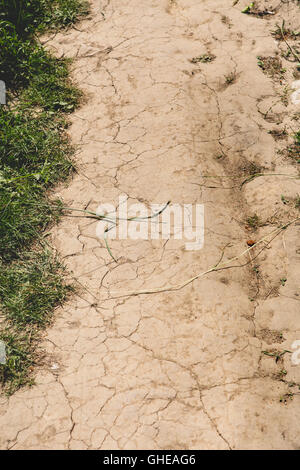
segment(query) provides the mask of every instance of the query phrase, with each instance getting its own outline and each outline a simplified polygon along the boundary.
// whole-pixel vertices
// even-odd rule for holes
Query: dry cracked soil
[[[205,212],[204,247],[190,252],[180,239],[110,240],[109,246],[117,262],[112,259],[103,240],[96,235],[97,221],[71,211],[50,233],[52,243],[66,263],[71,278],[78,286],[76,294],[56,310],[55,320],[42,339],[46,358],[35,370],[36,385],[20,390],[10,397],[0,396],[0,446],[6,449],[300,449],[300,363],[294,342],[300,340],[299,277],[300,267],[299,214],[291,202],[300,193],[296,167],[282,150],[287,144],[284,129],[290,134],[295,127],[299,104],[291,95],[297,81],[292,74],[293,63],[286,61],[285,79],[258,66],[258,57],[279,57],[283,44],[269,32],[284,20],[295,28],[299,11],[297,2],[280,2],[273,14],[259,15],[242,14],[246,1],[216,0],[93,0],[89,17],[73,28],[48,39],[47,46],[58,55],[73,58],[73,77],[85,94],[82,105],[72,116],[69,134],[77,149],[76,159],[78,171],[67,185],[59,187],[56,194],[70,207],[95,211],[102,202],[117,205],[122,194],[128,204],[203,204]],[[271,11],[272,2],[260,1],[261,11]],[[296,220],[285,230],[276,229],[291,220]],[[265,240],[249,250],[250,241]],[[220,269],[199,276],[218,264]],[[249,220],[257,213],[260,222]],[[195,275],[195,280],[182,286]]]

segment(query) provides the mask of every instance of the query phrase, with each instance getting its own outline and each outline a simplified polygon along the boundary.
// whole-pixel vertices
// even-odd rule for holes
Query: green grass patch
[[[16,28],[18,35],[22,37],[27,37],[31,35],[35,32],[42,32],[47,29],[67,27],[77,22],[80,18],[85,16],[89,11],[89,4],[87,1],[75,0],[0,0],[0,19],[12,23]]]
[[[0,381],[6,392],[11,393],[21,386],[32,383],[31,371],[37,359],[38,340],[42,329],[50,323],[53,309],[64,301],[72,288],[64,282],[64,268],[46,245],[43,232],[62,215],[62,202],[50,200],[51,190],[58,181],[66,180],[73,170],[72,155],[74,151],[68,140],[66,130],[68,126],[66,115],[79,106],[81,94],[69,77],[70,60],[54,58],[36,39],[35,34],[52,28],[68,27],[88,11],[86,3],[79,0],[0,0],[0,79],[6,83],[8,103],[0,106],[0,315],[0,340],[5,343],[7,359],[6,364],[0,366]]]
[[[35,362],[34,358],[35,346],[35,337],[30,330],[26,331],[18,329],[12,324],[3,324],[0,333],[0,340],[5,344],[7,360],[5,365],[0,365],[0,382],[4,391],[9,395],[13,393],[22,386],[27,385],[32,385],[33,381],[30,376],[30,372]]]
[[[37,357],[39,331],[50,323],[54,307],[63,303],[72,289],[64,282],[63,277],[64,268],[56,257],[55,258],[48,249],[23,254],[22,258],[9,265],[2,264],[0,268],[0,298],[2,312],[5,316],[5,323],[0,330],[0,340],[6,344],[7,363],[0,366],[0,382],[6,392],[10,394],[23,385],[29,385],[33,383],[30,373]]]
[[[19,181],[27,176],[34,176],[35,180],[32,181],[32,185],[47,188],[57,182],[57,180],[68,176],[72,167],[72,163],[70,159],[73,150],[68,141],[65,131],[68,125],[62,116],[54,119],[50,113],[36,113],[31,110],[26,110],[22,109],[16,110],[5,109],[0,107],[0,165],[1,177],[0,182],[3,182],[3,178],[8,181],[15,177],[20,177]]]
[[[49,202],[47,190],[53,186],[57,181],[66,179],[74,167],[70,158],[73,151],[65,134],[66,121],[60,115],[54,119],[52,115],[44,112],[37,114],[32,111],[23,109],[13,110],[0,108],[0,241],[0,257],[6,261],[14,260],[22,250],[27,249],[30,245],[49,224],[57,220],[61,212],[59,201]]]
[[[70,62],[66,59],[58,59],[52,56],[38,43],[29,39],[24,40],[18,36],[15,27],[11,24],[0,20],[0,79],[6,83],[6,87],[28,107],[37,106],[49,111],[55,111],[69,112],[73,111],[78,104],[81,95],[79,91],[71,82],[69,78],[69,66]]]
[[[29,81],[29,85],[23,94],[22,98],[28,106],[35,106],[42,107],[45,111],[55,112],[60,111],[66,113],[73,112],[80,102],[81,92],[69,79],[69,67],[70,61],[66,59],[59,59],[51,57],[47,52],[41,58],[44,62],[39,71],[34,73]]]
[[[6,315],[6,319],[11,320],[15,326],[23,328],[29,325],[34,325],[40,327],[44,327],[49,323],[53,308],[57,305],[62,303],[65,299],[70,287],[65,285],[62,279],[63,268],[57,258],[53,256],[49,250],[45,249],[40,251],[23,254],[21,258],[9,265],[2,264],[0,272],[0,297],[2,312]]]
[[[7,263],[16,259],[21,255],[23,251],[29,249],[32,243],[37,239],[42,239],[42,233],[49,225],[58,220],[59,216],[61,212],[60,208],[62,204],[58,201],[51,203],[38,187],[33,188],[28,180],[24,184],[12,183],[0,186],[0,237],[1,241],[0,248],[0,256],[3,261]]]
[[[249,216],[246,220],[247,225],[255,231],[256,230],[257,230],[261,223],[259,216],[256,214],[252,215],[254,216]]]

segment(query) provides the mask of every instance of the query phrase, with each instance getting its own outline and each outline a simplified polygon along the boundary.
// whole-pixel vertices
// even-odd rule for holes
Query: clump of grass
[[[228,86],[236,82],[237,76],[238,75],[234,72],[232,72],[230,73],[224,77],[225,79],[225,85]]]
[[[255,6],[254,2],[252,3],[251,4],[246,6],[241,12],[245,14],[250,14]]]
[[[0,255],[6,262],[16,258],[22,250],[27,249],[40,232],[59,217],[61,211],[59,202],[50,203],[45,192],[58,181],[67,178],[73,167],[70,157],[73,150],[64,134],[65,122],[61,116],[55,119],[48,113],[39,113],[38,118],[33,111],[20,109],[14,110],[0,108],[0,212],[1,216],[0,229]]]
[[[33,184],[37,184],[46,188],[53,184],[59,179],[67,177],[72,167],[72,163],[70,159],[73,150],[68,141],[65,131],[67,124],[63,117],[59,116],[54,119],[52,114],[43,112],[37,115],[32,109],[26,109],[18,108],[13,110],[8,108],[6,109],[0,107],[0,170],[2,174],[1,182],[5,182],[4,174],[7,180],[14,177],[24,177],[34,174]]]
[[[28,84],[30,77],[30,72],[39,64],[40,56],[42,49],[34,43],[29,40],[23,40],[23,38],[18,35],[15,26],[11,23],[1,20],[0,23],[0,77],[6,84],[7,88],[15,89],[26,86]]]
[[[73,85],[69,78],[69,67],[70,61],[66,59],[59,59],[52,57],[47,53],[44,53],[44,56],[40,59],[44,60],[43,66],[39,72],[34,74],[31,79],[28,87],[23,94],[23,100],[31,106],[38,106],[46,110],[54,112],[59,111],[66,113],[73,112],[78,105],[80,100],[81,94],[77,87]]]
[[[281,102],[283,103],[283,105],[287,107],[289,103],[290,88],[287,86],[285,86],[282,91],[281,94],[279,94]],[[280,124],[280,119],[279,122],[276,124]]]
[[[276,27],[271,33],[274,38],[279,41],[283,41],[285,37],[287,39],[295,40],[299,39],[300,35],[300,31],[295,31],[285,27],[284,22],[283,22],[282,26],[277,25],[276,23]]]
[[[77,22],[81,18],[87,15],[90,11],[90,7],[88,1],[70,0],[58,0],[54,1],[51,1],[51,10],[45,9],[44,10],[46,13],[43,18],[40,28],[42,30],[48,28],[67,27]],[[46,3],[49,4],[49,0]],[[45,0],[43,2],[45,4]]]
[[[67,122],[63,115],[72,112],[80,102],[80,92],[69,79],[69,60],[53,58],[36,40],[34,34],[49,28],[70,25],[87,12],[86,3],[79,0],[0,0],[0,80],[4,80],[8,91],[8,104],[0,108],[0,338],[6,346],[7,363],[0,366],[0,382],[7,392],[11,393],[21,386],[32,383],[30,372],[36,360],[39,331],[50,322],[53,309],[64,301],[71,289],[64,281],[62,266],[45,246],[42,232],[60,217],[62,210],[62,202],[49,200],[49,191],[58,181],[65,180],[70,174],[73,168],[71,157],[74,149],[70,145],[66,134]]]
[[[41,32],[46,29],[69,26],[75,23],[80,18],[86,15],[89,11],[89,4],[87,1],[75,0],[31,0],[27,1],[21,0],[1,0],[1,8],[0,19],[12,23],[16,28],[18,35],[22,37],[27,37],[31,35],[35,32]]]
[[[5,344],[7,360],[5,364],[0,364],[0,383],[5,392],[9,395],[15,392],[19,388],[25,385],[32,385],[33,381],[29,374],[34,364],[33,352],[34,348],[34,337],[30,331],[17,329],[11,324],[6,324],[0,331],[0,340]]]
[[[282,403],[286,403],[285,404],[292,400],[295,394],[296,393],[290,392],[288,393],[287,393],[280,397],[279,401]]]
[[[299,65],[300,57],[299,52],[295,45],[291,46],[288,41],[293,40],[297,40],[300,36],[300,32],[295,32],[288,28],[285,28],[285,22],[283,19],[281,27],[277,24],[275,29],[272,33],[275,38],[279,41],[283,41],[287,47],[288,50],[282,51],[281,55],[286,59],[293,62],[298,62],[297,66],[295,71],[294,69],[294,75],[299,69]]]
[[[64,112],[69,112],[73,111],[79,101],[80,93],[72,84],[69,79],[68,60],[53,57],[39,44],[28,39],[24,40],[18,35],[14,26],[6,22],[0,21],[0,79],[6,83],[6,87],[16,94],[24,93],[23,101],[26,101],[27,106],[38,106],[51,111],[60,110]]]
[[[254,216],[249,216],[246,220],[247,225],[253,229],[253,230],[257,230],[261,223],[259,216],[256,214],[252,215]]]
[[[203,54],[197,57],[192,58],[190,61],[192,64],[203,63],[209,63],[215,60],[216,56],[212,54]]]
[[[266,57],[258,56],[257,58],[258,60],[257,64],[267,76],[278,80],[281,81],[284,79],[284,75],[286,71],[287,70],[283,68],[281,60],[277,57],[270,57],[272,56]]]
[[[22,328],[28,325],[35,325],[40,327],[44,327],[49,323],[52,311],[55,306],[61,304],[65,299],[70,289],[63,281],[61,276],[64,271],[63,267],[55,256],[53,256],[49,250],[44,249],[43,251],[34,252],[23,254],[21,258],[10,265],[2,264],[0,271],[0,298],[2,311],[6,316],[6,318],[12,321],[16,327]]]
[[[287,278],[283,277],[285,278],[281,278],[280,281],[281,285],[284,286],[285,286],[286,282],[287,282]]]
[[[268,350],[262,351],[263,354],[267,356],[272,357],[274,358],[276,363],[277,363],[280,361],[282,361],[283,357],[286,353],[291,353],[291,351],[287,350],[280,351],[278,350],[270,349],[272,350]]]
[[[6,392],[11,393],[23,385],[29,385],[33,383],[30,373],[35,362],[36,350],[39,337],[39,330],[50,323],[54,307],[61,304],[68,296],[72,288],[64,282],[62,274],[64,269],[58,259],[52,255],[48,249],[24,254],[22,258],[10,265],[1,264],[0,273],[0,297],[2,313],[6,316],[5,326],[0,332],[0,340],[4,342],[6,349],[7,360],[6,364],[0,365],[0,381]]]
[[[49,224],[57,221],[61,212],[61,204],[58,200],[53,204],[48,200],[38,186],[33,188],[30,182],[26,181],[21,183],[15,182],[4,184],[0,187],[0,201],[1,211],[0,236],[1,240],[0,249],[0,255],[3,261],[7,263],[19,257],[24,249],[28,249],[34,240],[41,237],[41,232],[46,229]],[[0,264],[0,276],[3,268]]]

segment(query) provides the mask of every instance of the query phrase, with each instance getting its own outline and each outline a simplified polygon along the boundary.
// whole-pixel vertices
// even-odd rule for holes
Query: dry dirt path
[[[66,33],[60,33],[49,43],[58,53],[74,58],[74,77],[85,93],[84,104],[72,117],[71,138],[78,147],[78,172],[68,186],[60,188],[59,194],[68,206],[95,210],[103,201],[117,205],[120,194],[126,195],[129,203],[203,203],[205,207],[205,245],[200,251],[186,251],[181,240],[110,241],[117,264],[111,259],[102,240],[97,239],[95,220],[67,216],[51,233],[52,240],[75,278],[80,281],[79,291],[57,314],[54,324],[45,335],[46,363],[37,371],[36,386],[0,400],[1,448],[26,449],[184,449],[299,448],[300,397],[282,403],[278,399],[296,387],[288,387],[286,381],[300,381],[300,366],[291,365],[291,354],[286,354],[276,363],[273,357],[262,354],[262,350],[290,350],[293,341],[300,339],[299,302],[297,295],[297,268],[299,274],[299,226],[292,226],[263,252],[260,259],[245,267],[214,272],[177,291],[145,295],[113,297],[129,291],[176,285],[216,264],[225,248],[224,259],[239,255],[246,247],[246,239],[262,237],[277,227],[269,224],[255,233],[245,229],[245,218],[257,211],[264,220],[280,210],[280,196],[294,197],[300,191],[297,180],[278,177],[256,178],[240,190],[230,190],[232,179],[204,180],[201,175],[247,175],[252,167],[265,168],[266,172],[294,174],[295,170],[279,157],[274,161],[276,142],[267,131],[274,126],[261,115],[278,99],[273,82],[258,69],[256,55],[273,55],[278,46],[270,34],[271,21],[240,14],[244,3],[232,7],[232,1],[160,0],[111,0],[106,3],[94,0],[90,18]],[[190,60],[203,54],[214,55],[215,59],[207,64]],[[277,114],[291,109],[277,103]],[[249,253],[234,264],[249,262]],[[287,8],[284,15],[292,17],[294,13]],[[280,278],[288,279],[285,286],[280,286]]]

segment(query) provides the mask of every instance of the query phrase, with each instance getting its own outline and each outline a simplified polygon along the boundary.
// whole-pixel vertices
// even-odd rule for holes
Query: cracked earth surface
[[[94,210],[103,202],[118,203],[119,194],[126,194],[129,202],[157,203],[172,202],[205,205],[205,245],[201,251],[186,251],[180,240],[112,240],[111,247],[118,264],[111,259],[102,240],[97,239],[95,220],[68,216],[51,231],[52,242],[64,259],[73,278],[80,282],[77,294],[57,311],[54,324],[43,337],[47,360],[36,372],[36,386],[18,391],[11,398],[0,397],[1,448],[33,449],[299,449],[300,397],[282,403],[278,400],[289,391],[287,381],[300,383],[300,366],[293,366],[290,354],[284,354],[278,364],[262,350],[290,350],[293,341],[300,338],[299,305],[299,226],[294,225],[278,236],[260,256],[260,275],[253,275],[253,265],[211,273],[177,291],[115,298],[113,293],[176,285],[215,265],[223,252],[226,259],[245,251],[245,241],[253,236],[245,227],[245,216],[255,212],[266,219],[280,210],[280,194],[293,198],[299,191],[298,180],[276,176],[254,179],[240,189],[228,190],[228,180],[203,181],[202,175],[227,175],[253,162],[273,174],[295,174],[294,167],[279,157],[274,160],[276,143],[267,130],[273,127],[261,115],[269,108],[285,117],[290,109],[279,103],[275,83],[257,67],[257,55],[273,55],[278,46],[268,31],[276,23],[241,14],[242,5],[232,6],[232,1],[158,0],[113,0],[106,2],[93,1],[91,16],[74,29],[58,34],[48,43],[58,54],[74,58],[73,76],[85,93],[83,105],[72,117],[70,137],[78,147],[78,172],[67,186],[58,189],[67,206]],[[189,61],[203,54],[216,55],[214,62],[203,64]],[[258,240],[275,228],[266,224],[254,235]],[[224,77],[235,73],[235,81],[229,86]],[[286,7],[285,18],[293,18],[295,12]],[[281,369],[287,372],[285,380],[277,380]],[[280,277],[287,278],[286,286],[280,286]],[[249,253],[239,263],[249,261]]]

